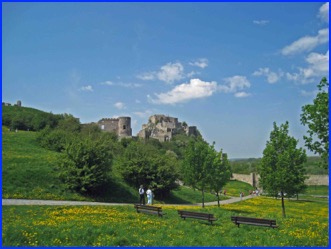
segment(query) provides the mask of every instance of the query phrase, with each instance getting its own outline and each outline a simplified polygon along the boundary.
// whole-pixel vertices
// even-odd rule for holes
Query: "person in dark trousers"
[[[143,185],[140,185],[139,191],[140,199],[140,204],[145,205],[145,198],[144,194],[145,192],[143,188]]]

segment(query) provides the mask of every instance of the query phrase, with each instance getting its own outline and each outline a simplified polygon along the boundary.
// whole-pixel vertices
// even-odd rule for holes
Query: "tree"
[[[169,192],[177,187],[176,181],[178,178],[178,174],[176,170],[176,166],[177,162],[176,158],[173,154],[169,153],[164,154],[150,144],[145,144],[139,141],[132,141],[127,146],[122,156],[117,161],[117,166],[118,170],[121,174],[126,182],[137,189],[142,184],[145,186],[150,186],[157,197],[161,199],[171,193]]]
[[[276,197],[280,192],[282,203],[282,211],[283,217],[286,217],[285,211],[284,198],[285,194],[290,195],[296,194],[303,190],[304,186],[304,181],[306,178],[303,164],[307,159],[305,151],[301,148],[296,148],[298,141],[293,137],[288,136],[289,123],[287,122],[277,127],[276,123],[273,124],[274,128],[270,135],[270,140],[268,141],[264,150],[259,170],[260,172],[260,184],[263,188],[263,190]]]
[[[228,161],[226,155],[223,155],[222,152],[219,153],[215,150],[214,145],[210,145],[201,139],[197,141],[191,141],[188,146],[182,166],[182,169],[185,183],[190,186],[197,189],[201,190],[202,196],[202,207],[204,207],[204,193],[207,188],[214,190],[217,194],[219,200],[218,192],[226,183],[230,178],[231,175]]]
[[[230,166],[229,162],[227,158],[227,154],[223,154],[222,151],[218,152],[214,149],[214,145],[210,147],[211,152],[213,155],[213,161],[210,174],[210,182],[209,182],[211,190],[215,191],[218,201],[218,207],[220,207],[219,191],[222,189],[229,180],[231,176]]]
[[[191,140],[186,150],[185,156],[182,165],[182,171],[184,178],[184,183],[196,189],[201,190],[202,196],[202,207],[204,207],[204,192],[207,186],[208,180],[208,167],[211,167],[211,163],[212,159],[208,154],[209,146],[205,141],[199,140],[195,142]]]
[[[66,145],[63,155],[59,162],[59,177],[67,186],[70,189],[83,194],[95,193],[106,181],[112,165],[112,161],[113,157],[109,148],[109,145],[102,140],[94,141],[87,137],[83,138],[77,138]]]
[[[328,105],[329,101],[328,92],[328,88],[329,84],[326,78],[324,76],[318,85],[319,92],[318,93],[312,104],[308,104],[302,107],[301,123],[308,126],[308,136],[304,136],[305,144],[308,148],[310,150],[320,155],[322,159],[321,166],[326,169],[328,168],[329,148],[329,124]]]

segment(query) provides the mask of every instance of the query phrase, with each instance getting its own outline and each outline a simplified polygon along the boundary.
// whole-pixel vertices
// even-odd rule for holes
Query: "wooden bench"
[[[275,228],[279,227],[276,224],[276,220],[265,219],[257,218],[244,217],[236,216],[231,216],[231,221],[239,227],[240,224],[254,225],[259,226],[265,226]]]
[[[212,222],[217,220],[218,219],[214,217],[213,214],[204,213],[198,212],[194,212],[182,210],[177,210],[180,217],[184,219],[185,221],[185,218],[192,218],[197,219],[208,220],[212,225]]]
[[[144,212],[142,213],[152,214],[159,215],[157,216],[163,217],[162,208],[163,207],[161,207],[146,205],[135,204],[134,207],[137,211],[137,213]]]

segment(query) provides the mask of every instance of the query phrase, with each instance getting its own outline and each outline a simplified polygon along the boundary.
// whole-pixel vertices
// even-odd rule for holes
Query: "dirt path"
[[[60,206],[67,205],[101,205],[107,206],[118,205],[133,205],[133,203],[115,203],[97,202],[75,201],[68,201],[46,200],[38,200],[16,199],[2,199],[2,205],[51,205],[49,206],[54,205]],[[220,201],[220,205],[228,204],[241,201],[241,197],[232,197],[232,198],[225,200]],[[198,206],[196,205],[202,206],[202,203],[199,203],[195,204],[161,204],[164,205],[193,205]],[[215,202],[211,202],[205,203],[205,206],[216,205],[217,205],[217,201]],[[250,199],[251,198],[256,197],[254,196],[247,196],[242,198],[242,200]]]

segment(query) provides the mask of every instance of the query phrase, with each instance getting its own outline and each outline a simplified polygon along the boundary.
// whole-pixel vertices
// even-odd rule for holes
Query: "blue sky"
[[[299,140],[299,145],[304,147],[303,138],[306,128],[300,124],[301,106],[312,102],[316,95],[317,85],[323,76],[329,76],[329,4],[324,2],[284,3],[219,3],[2,3],[2,101],[12,103],[21,100],[23,105],[54,113],[69,113],[80,119],[82,123],[95,122],[103,118],[130,116],[132,120],[133,135],[137,134],[150,115],[165,114],[198,127],[203,136],[209,143],[216,142],[216,149],[222,148],[231,158],[261,157],[275,121],[279,125],[289,120],[290,135]]]

